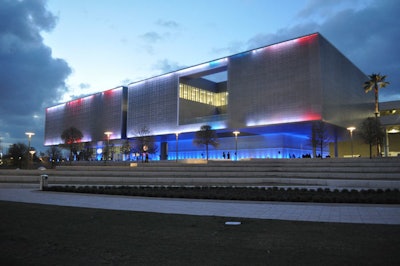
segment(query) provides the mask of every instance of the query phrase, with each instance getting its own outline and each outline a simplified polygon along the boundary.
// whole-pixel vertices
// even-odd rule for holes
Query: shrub
[[[136,196],[156,197],[210,199],[231,200],[241,200],[303,202],[321,202],[344,203],[369,203],[400,204],[400,191],[397,189],[392,190],[388,189],[383,190],[381,189],[375,190],[371,189],[358,191],[354,189],[350,190],[344,189],[340,191],[337,189],[333,190],[318,188],[317,190],[313,189],[300,188],[287,188],[289,189],[275,187],[263,188],[248,187],[208,186],[193,187],[175,186],[164,186],[77,186],[50,186],[44,189],[48,191],[88,193]]]

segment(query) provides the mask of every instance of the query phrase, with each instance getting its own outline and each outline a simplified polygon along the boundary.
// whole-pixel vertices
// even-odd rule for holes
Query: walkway
[[[287,203],[273,202],[225,201],[208,200],[145,198],[120,196],[65,193],[55,192],[46,192],[38,190],[38,185],[20,184],[0,184],[0,200],[7,201],[79,207],[134,211],[163,213],[229,217],[234,218],[250,218],[305,221],[350,223],[385,224],[400,224],[400,205],[344,204]]]

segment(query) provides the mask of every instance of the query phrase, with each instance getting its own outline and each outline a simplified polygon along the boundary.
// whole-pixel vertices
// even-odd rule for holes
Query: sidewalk
[[[272,202],[228,201],[182,199],[148,198],[102,195],[49,192],[40,191],[37,185],[0,184],[0,200],[7,201],[79,207],[134,211],[179,214],[210,216],[216,216],[238,218],[248,218],[326,222],[351,223],[384,224],[400,224],[400,205],[347,204],[290,203]]]

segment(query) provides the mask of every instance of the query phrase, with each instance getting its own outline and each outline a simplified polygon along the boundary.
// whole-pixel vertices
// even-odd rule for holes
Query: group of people
[[[230,159],[230,152],[227,153],[227,155],[224,151],[222,155],[223,157],[223,159]]]

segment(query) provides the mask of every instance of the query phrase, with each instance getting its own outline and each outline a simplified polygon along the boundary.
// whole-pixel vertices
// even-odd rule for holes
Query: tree
[[[369,144],[370,150],[370,158],[372,158],[372,147],[373,145],[377,145],[377,156],[379,156],[379,146],[382,142],[385,135],[385,134],[378,119],[372,117],[368,117],[370,118],[365,119],[360,126],[360,131],[359,129],[358,134],[360,137],[364,142],[364,143]]]
[[[319,153],[322,159],[324,149],[327,145],[330,139],[328,128],[325,122],[321,121],[316,121],[312,123],[311,135],[310,139],[313,149],[313,158],[317,157],[316,152],[317,148],[319,148]]]
[[[60,160],[62,156],[62,153],[60,149],[56,146],[50,146],[46,151],[47,156],[48,156],[52,166],[54,166],[58,160]]]
[[[212,130],[211,126],[207,125],[202,125],[204,126],[201,126],[200,130],[196,132],[193,142],[195,145],[200,146],[205,145],[206,149],[206,156],[207,162],[209,157],[209,155],[208,157],[209,145],[210,145],[214,147],[218,147],[219,143],[218,142],[217,134],[215,130]]]
[[[121,148],[121,152],[128,157],[128,160],[130,160],[130,156],[131,150],[132,149],[130,141],[127,138],[122,145]]]
[[[53,162],[57,161],[57,160],[61,159],[62,155],[62,153],[60,149],[56,146],[50,146],[46,151],[47,156],[49,156],[49,159]]]
[[[366,93],[367,93],[373,89],[374,90],[375,98],[375,117],[379,117],[379,89],[385,87],[390,84],[389,82],[385,81],[386,77],[385,75],[381,76],[382,75],[378,74],[372,73],[374,74],[369,75],[369,80],[365,82],[363,86]]]
[[[155,154],[158,150],[158,147],[155,142],[156,142],[155,137],[151,135],[151,133],[150,129],[145,126],[144,125],[141,129],[137,130],[136,135],[134,138],[133,143],[133,152],[141,154],[142,158],[142,162],[143,160],[143,155],[151,154]]]
[[[61,137],[61,138],[64,142],[64,146],[70,149],[70,161],[74,160],[73,159],[73,154],[77,154],[77,151],[80,149],[81,145],[81,140],[83,136],[82,132],[78,129],[74,127],[69,127],[62,132]]]
[[[11,159],[13,165],[21,168],[22,167],[22,163],[24,159],[27,160],[29,159],[28,146],[22,143],[18,143],[16,144],[12,144],[9,149],[8,154]]]
[[[105,142],[105,148],[103,150],[103,158],[105,162],[109,160],[113,160],[113,149],[114,145],[111,142],[111,141],[107,135],[107,140]]]
[[[93,154],[93,150],[90,143],[88,141],[86,144],[85,142],[83,149],[81,150],[80,157],[84,160],[90,160],[88,159],[92,158]]]

